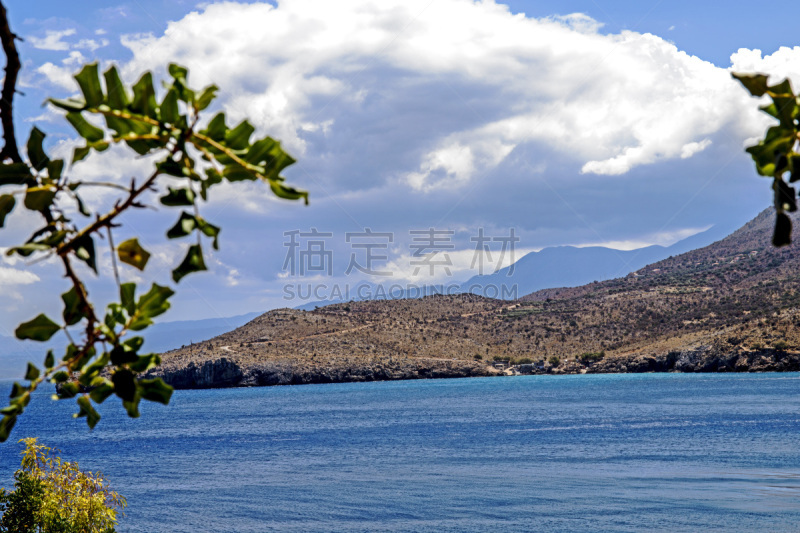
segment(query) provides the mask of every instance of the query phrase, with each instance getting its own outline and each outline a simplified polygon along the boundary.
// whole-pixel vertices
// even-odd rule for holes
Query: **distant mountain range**
[[[424,297],[436,294],[453,294],[470,292],[478,295],[510,300],[516,299],[541,289],[557,287],[574,287],[597,281],[603,281],[620,277],[637,270],[648,264],[695,249],[706,246],[725,237],[735,229],[721,226],[715,226],[666,247],[655,245],[632,250],[621,250],[597,246],[582,247],[566,246],[550,247],[527,254],[510,266],[489,275],[476,275],[464,282],[455,281],[448,285],[429,285],[406,291],[391,290],[364,281],[350,290],[351,299],[343,300],[328,300],[307,302],[294,308],[304,310],[312,310],[327,305],[349,301],[399,299]],[[359,294],[367,296],[360,299]]]
[[[488,296],[492,296],[487,287],[498,287],[515,288],[515,299],[542,289],[560,287],[574,287],[598,281],[603,281],[624,276],[654,262],[706,246],[727,236],[733,230],[721,227],[712,227],[706,231],[696,234],[667,247],[656,245],[626,251],[597,246],[583,247],[563,246],[546,248],[540,251],[527,254],[521,258],[512,266],[504,268],[490,275],[475,276],[462,285],[462,291]]]

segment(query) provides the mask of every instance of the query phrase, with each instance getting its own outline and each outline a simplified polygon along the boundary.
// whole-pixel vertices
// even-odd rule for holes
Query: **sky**
[[[77,139],[58,111],[42,103],[48,98],[75,95],[78,88],[71,77],[85,63],[116,64],[131,84],[147,69],[163,80],[169,61],[188,66],[192,86],[219,85],[220,95],[207,117],[222,109],[235,121],[249,118],[260,135],[273,135],[299,162],[283,172],[289,183],[310,192],[310,206],[276,199],[262,183],[225,184],[201,210],[202,216],[222,227],[218,253],[207,247],[209,271],[185,277],[164,320],[215,318],[296,305],[369,281],[406,286],[460,281],[502,267],[528,252],[559,245],[605,245],[625,250],[653,244],[668,245],[713,226],[735,229],[771,203],[769,184],[758,178],[744,149],[770,124],[751,97],[729,76],[731,71],[770,73],[774,82],[788,76],[800,82],[800,47],[795,47],[798,8],[783,6],[784,17],[739,1],[726,2],[724,11],[708,1],[493,1],[436,0],[217,2],[135,0],[126,2],[6,1],[13,30],[25,40],[18,45],[23,63],[14,116],[21,145],[34,124],[48,134],[46,145],[53,155],[68,156]],[[66,283],[53,261],[29,263],[4,256],[0,269],[0,335],[10,335],[17,323],[44,311],[56,315]],[[154,254],[145,274],[123,267],[125,281],[170,283],[169,272],[180,260],[188,244],[164,238],[179,212],[163,207],[126,216],[114,240],[135,236]],[[120,147],[90,157],[70,169],[71,176],[125,182],[147,174],[152,162]],[[0,233],[0,249],[25,241],[38,222],[32,214],[17,210]],[[110,253],[101,242],[100,277],[90,282],[91,294],[103,301],[113,296]],[[88,199],[94,208],[114,201],[109,192],[96,192]]]

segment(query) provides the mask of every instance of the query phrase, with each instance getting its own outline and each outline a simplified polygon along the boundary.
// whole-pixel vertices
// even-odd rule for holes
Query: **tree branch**
[[[16,36],[11,30],[9,25],[5,6],[0,1],[0,38],[7,61],[3,86],[0,96],[0,118],[3,129],[4,145],[0,153],[0,164],[8,159],[18,163],[23,161],[18,150],[15,134],[13,119],[13,98],[16,91],[17,78],[21,65],[15,42]]]

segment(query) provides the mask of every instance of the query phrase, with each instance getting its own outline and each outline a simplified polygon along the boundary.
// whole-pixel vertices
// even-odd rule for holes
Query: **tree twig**
[[[5,77],[0,98],[0,119],[3,129],[4,146],[0,152],[0,163],[9,159],[15,163],[23,162],[18,150],[15,134],[13,119],[13,98],[16,91],[16,82],[21,65],[15,42],[16,36],[11,30],[9,25],[5,6],[0,1],[0,38],[7,61],[5,69]]]

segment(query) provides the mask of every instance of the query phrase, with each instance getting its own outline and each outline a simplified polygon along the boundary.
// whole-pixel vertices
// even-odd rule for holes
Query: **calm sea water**
[[[52,403],[45,393],[35,399],[13,434],[14,439],[35,435],[87,469],[102,470],[115,488],[128,498],[129,510],[119,529],[124,532],[399,531],[446,532],[482,531],[800,531],[800,374],[747,374],[725,375],[642,374],[628,375],[544,376],[327,385],[175,392],[171,406],[146,405],[140,420],[127,419],[118,404],[104,405],[102,421],[94,432],[64,415],[75,407],[69,402]],[[9,486],[18,463],[18,443],[0,444],[0,486]]]

